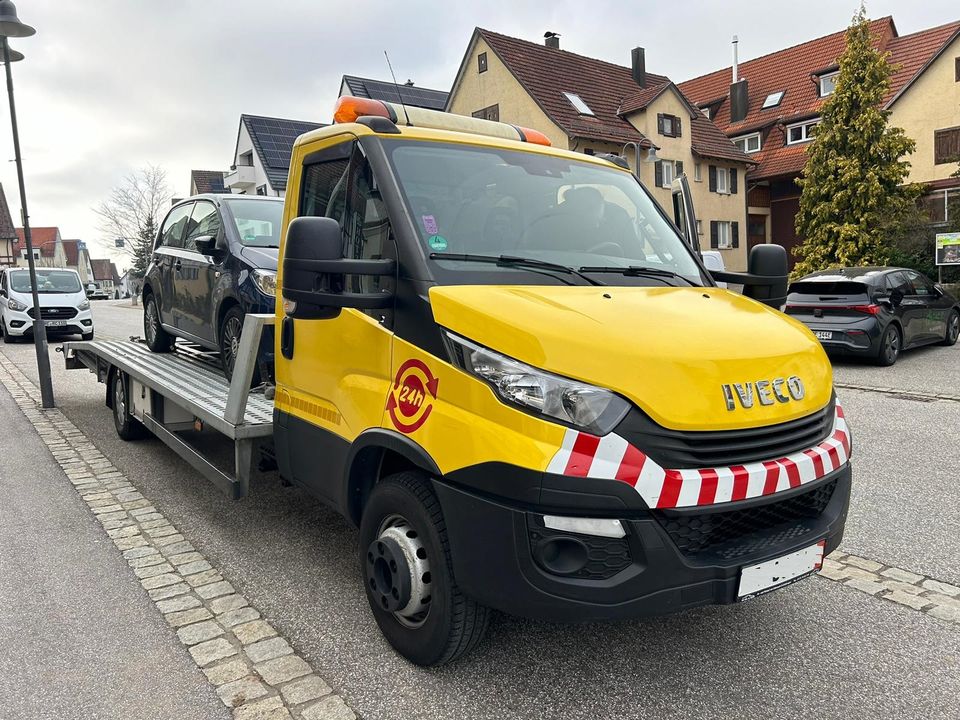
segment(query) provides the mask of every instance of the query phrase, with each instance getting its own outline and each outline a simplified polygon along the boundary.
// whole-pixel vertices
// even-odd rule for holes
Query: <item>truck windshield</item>
[[[603,284],[675,284],[678,275],[683,284],[703,284],[701,273],[685,244],[631,174],[609,167],[546,154],[436,142],[404,142],[383,143],[415,222],[422,247],[440,282],[483,282],[482,273],[490,273],[490,264],[471,262],[463,256],[519,257],[553,263],[588,273],[603,272]],[[498,272],[522,272],[532,276],[523,282],[560,282],[556,273],[533,273],[529,264],[513,263],[497,267]],[[669,272],[640,273],[642,267]],[[619,268],[634,270],[618,273]]]
[[[74,272],[66,270],[56,270],[36,269],[38,293],[76,293],[82,290],[78,275]],[[18,270],[10,273],[11,290],[20,293],[30,293],[32,289],[28,270]]]

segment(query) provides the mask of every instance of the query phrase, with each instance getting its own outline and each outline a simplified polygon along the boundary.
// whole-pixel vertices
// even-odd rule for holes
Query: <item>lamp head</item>
[[[34,28],[21,22],[18,17],[16,7],[11,0],[0,0],[0,36],[11,37],[26,37],[34,35],[36,31]]]
[[[24,55],[20,52],[13,49],[8,46],[9,59],[11,63],[20,61],[24,59]],[[3,58],[0,54],[0,64],[3,64]]]

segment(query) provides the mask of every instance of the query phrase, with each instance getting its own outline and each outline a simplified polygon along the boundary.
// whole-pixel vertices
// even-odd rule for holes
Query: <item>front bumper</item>
[[[456,581],[461,590],[481,603],[510,614],[555,621],[588,621],[622,619],[664,614],[704,605],[736,602],[741,567],[771,560],[824,540],[827,554],[839,546],[848,509],[852,471],[849,463],[814,483],[758,498],[703,507],[662,511],[640,510],[624,501],[618,489],[608,493],[545,491],[537,505],[494,497],[441,480],[433,482],[445,519]],[[619,518],[627,532],[622,541],[546,529],[541,521],[544,514]],[[554,557],[545,558],[543,549],[553,537],[573,547],[586,547],[587,568],[573,573]],[[785,503],[799,504],[809,493],[819,493],[824,506],[801,518],[791,518]],[[722,525],[729,528],[712,542],[703,538],[703,527]],[[743,519],[751,514],[767,518],[765,522],[746,523]],[[588,481],[588,488],[599,489],[598,481]],[[749,531],[738,534],[738,526]]]
[[[46,335],[73,334],[90,334],[94,329],[92,312],[88,310],[78,311],[75,317],[66,319],[62,321],[47,321],[46,327]],[[4,320],[7,334],[17,337],[29,337],[33,335],[34,319],[25,312],[8,311]],[[63,322],[63,325],[54,325],[50,322]]]

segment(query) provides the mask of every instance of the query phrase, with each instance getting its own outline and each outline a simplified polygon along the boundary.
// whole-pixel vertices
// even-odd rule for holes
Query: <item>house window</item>
[[[819,118],[812,120],[787,126],[787,144],[796,144],[811,141],[815,135],[814,130],[819,123]]]
[[[238,159],[237,165],[247,167],[253,166],[253,152],[249,151],[240,155]]]
[[[729,176],[726,168],[717,168],[717,183],[716,192],[723,194],[729,193],[729,186],[728,182]]]
[[[568,92],[564,92],[563,94],[579,114],[592,116],[595,114],[588,105],[576,94]]]
[[[709,165],[709,191],[721,194],[737,194],[738,190],[737,183],[737,170],[734,168],[726,168]]]
[[[755,133],[751,134],[732,139],[734,143],[743,153],[753,153],[758,152],[761,148],[761,140],[760,133]]]
[[[704,106],[706,107],[701,107],[700,109],[702,113],[707,119],[711,119],[711,108],[708,106]]]
[[[259,196],[266,196],[267,194],[266,185],[261,185],[256,187],[256,194]]]
[[[659,134],[669,137],[681,137],[681,121],[679,117],[671,115],[662,114],[658,114],[657,118],[658,124],[658,130]]]
[[[481,73],[486,72],[488,68],[487,59],[487,53],[483,52],[478,55],[478,72]]]
[[[779,106],[785,94],[785,91],[779,91],[770,94],[766,97],[761,109],[767,109]]]
[[[473,117],[493,121],[499,121],[499,108],[498,104],[496,104],[471,113]]]
[[[683,163],[680,161],[660,160],[655,163],[655,186],[665,188],[672,188],[672,181],[683,173]]]
[[[739,223],[727,221],[711,221],[711,238],[710,247],[714,249],[733,249],[739,247]]]
[[[934,160],[935,164],[939,164],[952,163],[960,161],[960,126],[953,128],[938,130],[934,134],[934,152],[935,156]]]
[[[820,97],[825,97],[832,94],[836,88],[836,83],[840,73],[838,71],[819,76],[819,87]]]
[[[697,182],[702,182],[702,170],[701,163],[695,163],[694,168],[694,180]]]
[[[703,235],[702,223],[702,220],[697,218],[696,223],[698,237]]]

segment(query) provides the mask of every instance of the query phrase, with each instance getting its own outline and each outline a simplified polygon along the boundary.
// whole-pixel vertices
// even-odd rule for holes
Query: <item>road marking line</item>
[[[131,566],[131,577],[139,582],[227,707],[234,709],[234,718],[322,718],[326,720],[354,720],[357,716],[314,670],[194,547],[59,409],[42,409],[38,388],[5,356],[0,353],[0,380],[37,432],[81,498]]]

